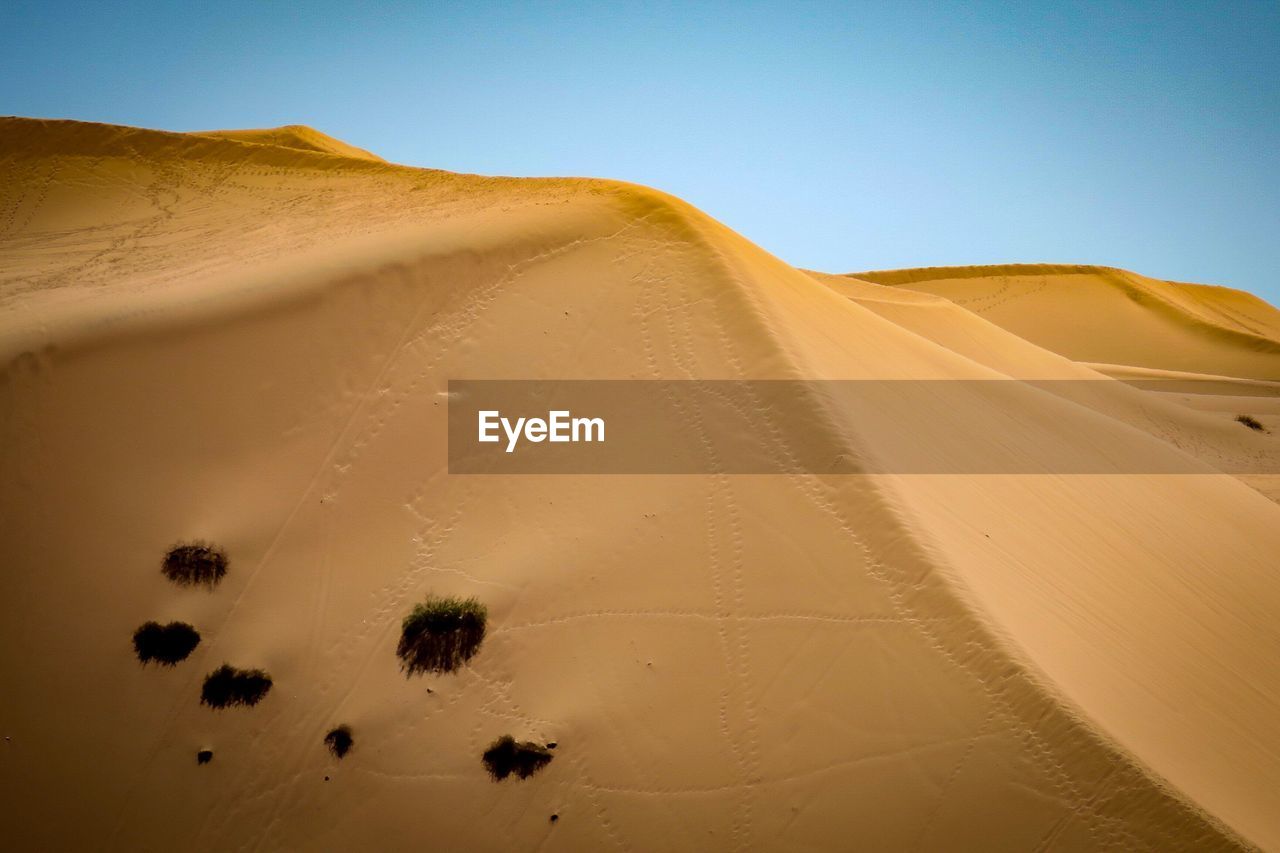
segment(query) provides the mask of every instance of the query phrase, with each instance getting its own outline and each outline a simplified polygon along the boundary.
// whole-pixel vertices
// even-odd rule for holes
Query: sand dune
[[[1280,311],[1249,294],[1227,288],[1162,281],[1107,267],[1058,265],[1007,265],[923,269],[851,274],[861,280],[940,295],[1031,342],[1078,361],[1148,367],[1280,381]]]
[[[1258,410],[1268,435],[1103,366],[1214,375],[1269,399],[1280,362],[1273,311],[1240,295],[1095,269],[825,276],[795,270],[676,198],[610,181],[496,179],[395,166],[305,128],[190,135],[69,122],[5,119],[0,121],[0,623],[0,789],[17,848],[210,849],[900,850],[1280,849],[1280,655],[1279,507],[1240,478],[1277,471],[1274,407]],[[446,465],[449,379],[1075,379],[1059,395],[1028,386],[996,412],[978,394],[908,424],[815,395],[807,412],[754,411],[761,443],[785,453],[788,417],[826,424],[854,459],[881,462],[962,436],[993,459],[1048,443],[1113,454],[1116,469],[1091,475],[451,476]],[[402,619],[426,594],[476,596],[488,607],[490,631],[476,656],[456,674],[405,677],[395,653]],[[227,575],[215,589],[174,587],[159,571],[166,548],[196,538],[226,548]],[[258,706],[215,710],[200,704],[202,678],[224,662],[267,670],[275,683]],[[147,620],[190,622],[203,637],[191,657],[171,668],[138,665],[129,638]],[[554,759],[530,779],[491,780],[480,755],[502,734],[555,746]],[[355,747],[338,761],[322,740],[339,723],[352,727]],[[1195,474],[1138,474],[1122,462],[1177,462]],[[718,425],[691,414],[690,428],[714,437]]]
[[[246,143],[266,145],[281,148],[326,153],[347,158],[386,162],[373,153],[356,147],[302,125],[290,125],[278,128],[193,132],[193,136],[230,139]]]
[[[1280,426],[1274,416],[1280,403],[1280,384],[1270,381],[1119,365],[1072,361],[1065,356],[1042,348],[947,299],[898,287],[888,287],[845,276],[810,273],[813,277],[845,297],[929,341],[1004,375],[1021,379],[1074,380],[1055,382],[1047,387],[1081,405],[1149,433],[1220,470],[1228,471],[1251,483],[1280,469],[1280,450],[1269,436],[1242,430],[1235,417],[1246,411],[1270,425]],[[1100,381],[1108,377],[1123,380],[1115,383]]]

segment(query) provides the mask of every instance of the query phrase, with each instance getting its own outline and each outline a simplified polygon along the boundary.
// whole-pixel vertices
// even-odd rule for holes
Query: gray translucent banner
[[[821,381],[507,380],[453,380],[449,382],[448,464],[450,474],[1150,474],[1259,473],[1280,471],[1280,443],[1272,434],[1232,422],[1229,412],[1195,413],[1203,425],[1218,420],[1212,440],[1178,425],[1178,418],[1148,418],[1147,395],[1114,380],[825,380]],[[1146,380],[1143,388],[1178,395],[1215,394],[1266,404],[1280,396],[1276,383],[1233,384]],[[1163,441],[1123,422],[1123,417],[1146,418]],[[1176,449],[1194,447],[1212,466]]]

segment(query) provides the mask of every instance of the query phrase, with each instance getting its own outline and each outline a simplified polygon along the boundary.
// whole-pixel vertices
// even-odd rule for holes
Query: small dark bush
[[[205,585],[211,588],[219,583],[227,571],[227,557],[223,551],[206,543],[194,542],[175,546],[166,554],[162,569],[164,576],[171,581],[184,586]]]
[[[1236,421],[1253,430],[1262,432],[1266,430],[1262,423],[1250,415],[1242,414],[1235,418]]]
[[[202,690],[201,703],[214,708],[222,708],[239,705],[254,706],[265,696],[272,686],[272,678],[262,670],[239,670],[225,664],[206,676]]]
[[[462,599],[429,597],[425,603],[417,605],[402,623],[402,636],[397,649],[397,653],[409,675],[427,672],[453,672],[476,653],[484,637],[487,614],[486,607],[475,598]]]
[[[180,622],[173,622],[163,625],[153,621],[149,621],[137,629],[133,636],[133,643],[138,660],[144,664],[154,661],[162,665],[171,666],[187,658],[200,642],[200,635],[191,625]]]
[[[554,756],[549,750],[538,744],[531,742],[517,742],[509,735],[504,735],[495,741],[483,755],[483,761],[490,775],[496,780],[501,781],[513,773],[521,779],[527,778],[550,762]]]
[[[204,749],[197,752],[197,763],[201,765],[209,763],[213,757],[213,751],[208,749]]]
[[[350,726],[340,725],[332,730],[325,736],[324,741],[334,756],[340,759],[344,757],[353,745],[353,738]]]

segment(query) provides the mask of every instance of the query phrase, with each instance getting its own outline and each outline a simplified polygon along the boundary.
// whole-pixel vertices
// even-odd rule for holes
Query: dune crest
[[[385,162],[382,158],[366,150],[348,144],[304,125],[288,125],[275,128],[190,132],[192,136],[230,139],[235,141],[330,154],[349,158]]]
[[[1280,381],[1280,311],[1252,295],[1228,288],[1157,280],[1115,268],[1081,265],[1016,264],[1010,265],[928,268],[848,274],[852,278],[942,296],[1027,340],[1077,361],[1120,364]]]
[[[39,847],[355,849],[375,838],[380,849],[823,849],[1196,850],[1280,846],[1279,584],[1280,508],[1219,468],[1274,454],[1266,436],[1113,379],[1079,359],[953,299],[792,268],[680,200],[615,181],[495,179],[422,170],[309,150],[320,142],[177,134],[67,122],[1,120],[0,415],[0,692],[8,771],[0,779],[14,837]],[[1009,411],[993,411],[979,397],[904,425],[815,396],[802,416],[827,425],[853,459],[892,460],[904,442],[960,432],[1015,450],[1035,435],[1198,466],[1194,475],[789,476],[450,476],[445,447],[449,379],[1088,379],[1071,399],[1028,387]],[[1125,317],[1175,341],[1197,341],[1190,370],[1256,380],[1274,371],[1270,337],[1210,320],[1216,295],[1175,288]],[[395,654],[403,618],[430,595],[479,602],[489,618],[482,646],[458,671],[406,677]],[[195,539],[216,543],[228,562],[217,588],[174,588],[160,572],[167,548]],[[134,630],[150,621],[190,624],[201,643],[174,668],[141,667],[129,646]],[[199,706],[201,680],[226,662],[271,674],[260,704],[221,711]],[[481,757],[505,736],[545,758],[536,774],[495,783]],[[324,739],[338,725],[359,733],[339,772]],[[1118,286],[1094,273],[1055,273],[1107,294]],[[760,442],[774,441],[782,414],[759,410]],[[691,413],[691,428],[713,437],[717,426]],[[1172,347],[1154,367],[1180,370]]]

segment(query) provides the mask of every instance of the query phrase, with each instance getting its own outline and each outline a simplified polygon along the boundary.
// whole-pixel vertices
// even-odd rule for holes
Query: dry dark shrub
[[[163,625],[150,620],[137,629],[133,636],[133,643],[138,660],[144,664],[154,661],[162,665],[171,666],[187,658],[200,642],[200,635],[190,624],[179,622],[173,622]]]
[[[161,571],[168,580],[183,586],[203,585],[213,588],[221,581],[227,570],[227,557],[223,551],[207,543],[197,541],[191,543],[176,545],[167,552]]]
[[[262,670],[240,670],[225,664],[207,675],[202,688],[201,703],[214,708],[222,708],[239,705],[254,706],[265,696],[272,686],[272,678]]]
[[[429,597],[426,602],[417,605],[402,623],[402,636],[396,651],[409,675],[430,672],[453,672],[476,653],[484,637],[487,614],[486,607],[475,598],[462,599]]]
[[[496,740],[483,755],[483,761],[490,775],[499,782],[514,773],[519,779],[525,779],[532,775],[551,761],[554,755],[544,746],[530,741],[517,742],[509,735],[504,735]]]
[[[1240,414],[1234,420],[1253,430],[1262,432],[1266,431],[1264,425],[1255,418],[1247,414]]]
[[[213,757],[213,751],[208,749],[204,749],[197,752],[197,763],[201,765],[209,763]]]
[[[340,759],[344,757],[354,744],[351,728],[346,725],[340,725],[329,732],[324,738],[324,742],[335,756]]]

